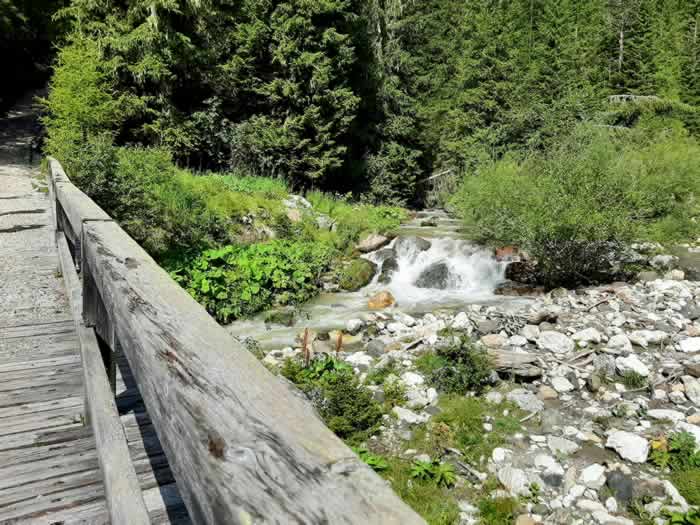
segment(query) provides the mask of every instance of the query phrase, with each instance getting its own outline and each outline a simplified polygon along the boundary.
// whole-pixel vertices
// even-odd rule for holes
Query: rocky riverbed
[[[678,490],[688,494],[688,487],[675,487],[669,468],[649,461],[654,450],[668,451],[668,439],[681,432],[691,434],[700,443],[700,282],[684,280],[683,272],[674,271],[662,278],[633,284],[620,283],[571,291],[559,288],[514,308],[512,304],[470,305],[459,311],[436,311],[422,315],[406,315],[395,305],[348,320],[343,331],[306,334],[308,357],[327,353],[349,364],[378,401],[384,401],[386,384],[401,382],[406,396],[384,417],[380,432],[368,440],[369,449],[411,460],[424,456],[408,445],[418,432],[440,415],[443,395],[417,365],[421,357],[459,336],[467,336],[490,355],[494,366],[487,389],[478,395],[481,401],[503,411],[518,410],[519,426],[487,455],[466,461],[461,450],[445,449],[437,460],[454,464],[461,524],[480,522],[477,504],[465,496],[464,486],[487,492],[486,497],[516,497],[521,503],[515,523],[578,524],[668,523],[668,512],[686,513],[691,506]],[[262,361],[275,370],[288,358],[299,359],[303,354],[301,336],[296,345],[268,351]],[[390,365],[392,377],[380,384],[369,384],[367,376]],[[480,422],[484,435],[498,431],[487,416]],[[700,497],[700,487],[695,480],[694,497]]]

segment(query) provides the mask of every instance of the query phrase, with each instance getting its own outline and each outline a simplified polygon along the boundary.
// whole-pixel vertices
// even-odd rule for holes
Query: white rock
[[[408,331],[408,327],[402,323],[400,322],[391,322],[387,324],[387,330],[392,333],[396,333],[399,334]]]
[[[396,415],[400,422],[406,423],[410,425],[423,423],[427,421],[430,417],[426,414],[418,414],[408,409],[399,406],[395,406],[391,411]]]
[[[574,342],[565,335],[559,332],[553,331],[545,331],[541,333],[536,341],[538,348],[549,351],[556,354],[561,354],[571,352],[574,348]]]
[[[498,447],[493,450],[492,455],[492,460],[496,463],[503,463],[510,460],[513,456],[513,452],[511,450]]]
[[[606,345],[609,349],[620,350],[626,352],[632,352],[632,345],[628,337],[624,334],[617,334],[610,338]]]
[[[573,334],[571,338],[575,341],[583,343],[600,343],[602,339],[601,333],[595,328],[590,327]]]
[[[539,468],[544,469],[546,473],[564,475],[564,470],[559,464],[553,457],[546,454],[539,454],[535,457],[534,462],[535,466]]]
[[[470,336],[473,328],[471,321],[465,312],[459,312],[454,318],[451,325],[454,329],[462,331],[467,331]]]
[[[622,374],[629,372],[634,372],[646,378],[650,372],[647,366],[634,354],[631,354],[625,357],[618,357],[615,361],[618,371]]]
[[[685,415],[681,412],[670,409],[651,409],[647,411],[647,416],[653,419],[658,420],[667,420],[675,422],[685,420]]]
[[[516,404],[521,409],[528,412],[541,412],[544,408],[544,403],[536,397],[536,395],[522,388],[520,389],[516,389],[508,393],[506,397],[510,401]]]
[[[583,499],[577,501],[576,506],[580,509],[589,512],[605,512],[606,510],[604,506],[600,503],[596,501]]]
[[[691,402],[697,406],[700,406],[700,380],[688,375],[684,375],[681,379],[682,379],[685,390],[685,394]]]
[[[512,346],[520,347],[525,345],[527,344],[527,340],[524,336],[518,335],[512,335],[508,340],[508,344]]]
[[[692,337],[679,341],[679,348],[681,352],[689,353],[700,352],[700,337]]]
[[[584,468],[579,477],[579,482],[589,488],[597,490],[603,487],[606,481],[605,467],[599,464],[592,464],[585,468]]]
[[[367,371],[373,361],[373,357],[363,352],[356,352],[349,355],[344,360],[362,371]]]
[[[401,376],[401,380],[407,387],[411,387],[420,385],[424,384],[425,380],[424,377],[419,374],[412,372],[404,372]]]
[[[614,449],[622,458],[635,463],[645,463],[647,459],[649,451],[649,444],[646,439],[633,433],[625,431],[615,431],[609,435],[606,443],[606,447]]]
[[[488,402],[494,404],[500,404],[503,402],[504,398],[503,394],[499,392],[495,391],[491,391],[486,394],[485,399]]]
[[[617,500],[613,497],[611,496],[606,499],[605,504],[606,510],[611,513],[617,513],[618,511],[618,505]]]
[[[363,328],[365,324],[361,319],[351,319],[346,322],[346,331],[352,335],[356,335]]]
[[[501,483],[509,492],[515,496],[525,496],[529,494],[529,484],[527,476],[523,470],[507,466],[498,470],[497,477]]]
[[[550,450],[555,454],[559,453],[564,454],[571,454],[575,452],[580,448],[578,444],[574,442],[567,439],[551,435],[547,436],[547,443]]]
[[[538,326],[534,325],[526,325],[520,331],[521,335],[525,337],[528,341],[535,342],[540,335],[540,330]]]
[[[574,387],[569,380],[561,376],[557,376],[552,378],[551,382],[552,386],[557,392],[561,393],[568,392],[574,390]]]
[[[632,343],[645,348],[650,344],[659,344],[663,342],[668,338],[668,334],[659,330],[637,330],[629,333],[629,338]]]

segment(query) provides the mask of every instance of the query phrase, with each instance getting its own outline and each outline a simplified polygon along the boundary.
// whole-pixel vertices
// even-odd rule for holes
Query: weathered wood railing
[[[76,320],[84,347],[87,415],[95,431],[112,522],[116,524],[148,523],[136,478],[129,460],[122,431],[113,427],[119,423],[104,367],[96,371],[101,360],[94,333],[111,349],[123,349],[191,517],[194,523],[227,524],[273,523],[411,524],[424,522],[393,493],[391,489],[319,420],[310,407],[236,342],[129,237],[108,215],[70,182],[57,161],[50,158],[50,191],[54,207],[59,248],[68,274],[67,283],[76,302]],[[70,255],[79,269],[80,278],[75,272]]]

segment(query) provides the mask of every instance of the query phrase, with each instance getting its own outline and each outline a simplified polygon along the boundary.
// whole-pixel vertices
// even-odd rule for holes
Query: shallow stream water
[[[443,210],[425,210],[418,213],[416,218],[399,227],[398,237],[388,247],[393,248],[399,238],[414,236],[430,241],[430,248],[421,252],[414,243],[402,243],[396,250],[399,267],[388,284],[377,283],[379,275],[366,287],[356,292],[323,293],[302,307],[302,313],[294,326],[265,325],[262,314],[254,319],[237,321],[227,326],[230,333],[237,338],[254,338],[263,349],[279,348],[292,345],[297,334],[307,327],[320,332],[343,328],[348,320],[357,318],[362,319],[370,312],[367,305],[368,298],[380,291],[389,290],[396,300],[394,310],[410,314],[419,314],[441,310],[458,310],[472,304],[504,303],[515,308],[526,305],[531,299],[497,296],[493,292],[497,284],[503,280],[506,263],[496,261],[492,250],[484,249],[467,240],[458,221],[449,217]],[[415,283],[421,273],[431,265],[443,261],[449,268],[447,287],[443,289],[417,287]],[[381,264],[381,258],[377,252],[365,255],[368,259]]]

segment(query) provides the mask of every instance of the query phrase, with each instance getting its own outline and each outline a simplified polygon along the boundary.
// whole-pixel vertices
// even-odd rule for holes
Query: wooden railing
[[[51,195],[63,272],[70,293],[83,353],[87,417],[95,432],[112,524],[148,524],[148,519],[109,385],[114,382],[114,360],[100,355],[99,342],[113,351],[120,349],[125,354],[193,522],[212,524],[293,523],[402,524],[425,523],[392,492],[390,488],[320,421],[308,404],[265,368],[206,313],[156,262],[91,200],[69,181],[58,161],[49,158]]]

